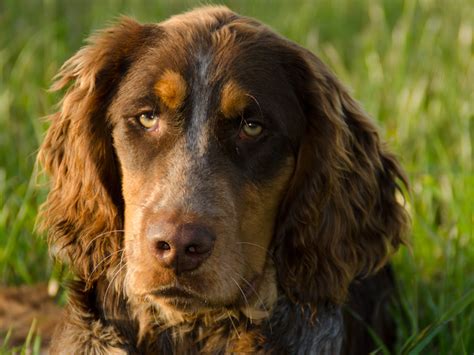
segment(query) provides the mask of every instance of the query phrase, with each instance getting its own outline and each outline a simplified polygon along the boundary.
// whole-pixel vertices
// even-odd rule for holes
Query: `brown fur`
[[[173,109],[177,109],[182,103],[185,97],[186,93],[186,83],[180,74],[175,72],[170,71],[166,71],[155,85],[155,89],[157,94],[169,108]]]
[[[375,125],[324,64],[310,52],[276,34],[258,22],[237,15],[222,7],[208,7],[175,17],[160,24],[141,25],[129,19],[98,34],[61,68],[54,89],[69,87],[58,112],[51,116],[51,125],[38,158],[52,178],[52,188],[40,215],[54,254],[69,264],[79,280],[71,296],[69,315],[56,339],[56,350],[71,341],[78,348],[103,353],[113,348],[131,351],[177,353],[209,352],[336,349],[341,342],[336,309],[347,301],[350,283],[357,277],[375,274],[404,240],[407,216],[395,196],[407,180],[393,155],[381,143]],[[157,262],[150,239],[157,233],[172,234],[187,224],[199,225],[216,236],[211,255],[197,270],[179,275]],[[298,320],[301,329],[291,345],[272,337],[272,321],[287,307]],[[245,118],[263,120],[264,132],[260,138],[240,140],[238,132]],[[140,112],[159,108],[159,129],[151,132],[142,131],[135,118]],[[177,286],[193,295],[190,299],[157,296],[161,289]],[[331,346],[313,318],[320,317],[334,326]],[[322,338],[325,343],[309,341]]]
[[[225,84],[223,89],[221,99],[221,110],[225,117],[232,118],[243,112],[248,103],[249,99],[246,93],[233,81],[230,81]]]
[[[396,192],[403,193],[399,184],[407,186],[407,180],[395,157],[382,145],[376,128],[367,115],[339,82],[313,54],[301,50],[301,56],[310,70],[311,77],[305,81],[300,90],[309,96],[306,109],[310,118],[326,117],[327,119],[309,123],[307,136],[302,142],[298,157],[296,172],[284,205],[288,213],[277,237],[277,250],[284,265],[280,269],[282,279],[289,294],[295,300],[311,303],[315,302],[314,295],[318,294],[317,301],[344,302],[349,285],[355,276],[372,274],[381,268],[387,261],[389,257],[405,240],[407,217],[405,210],[396,199]],[[301,277],[306,277],[315,282],[301,284]],[[303,223],[309,219],[313,220],[311,224]],[[298,238],[287,238],[289,234]]]

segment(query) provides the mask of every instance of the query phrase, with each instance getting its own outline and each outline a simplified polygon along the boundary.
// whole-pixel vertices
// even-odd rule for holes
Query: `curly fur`
[[[375,126],[368,116],[340,83],[326,68],[322,62],[309,52],[302,51],[299,71],[294,77],[305,100],[304,107],[308,118],[307,127],[308,132],[300,147],[296,172],[283,208],[282,222],[276,237],[276,250],[279,260],[279,276],[292,301],[313,304],[324,302],[342,303],[347,297],[348,286],[357,275],[369,275],[379,270],[387,261],[390,255],[403,243],[407,224],[406,211],[395,198],[398,191],[403,196],[402,186],[407,184],[407,180],[395,157],[383,147]],[[301,283],[302,278],[310,282]]]

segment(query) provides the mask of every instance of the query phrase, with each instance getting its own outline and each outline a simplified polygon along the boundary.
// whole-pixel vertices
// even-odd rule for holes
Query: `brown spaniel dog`
[[[77,277],[70,285],[69,303],[63,323],[58,327],[51,351],[55,353],[154,353],[158,354],[231,353],[311,354],[368,351],[374,343],[366,330],[370,328],[384,341],[394,342],[388,309],[395,290],[390,270],[382,266],[404,240],[403,235],[408,218],[396,195],[407,182],[395,158],[385,148],[372,121],[331,72],[315,55],[252,19],[238,15],[223,7],[204,7],[159,23],[142,25],[128,18],[92,37],[88,44],[63,65],[53,89],[68,88],[58,112],[51,116],[51,124],[38,159],[52,178],[52,187],[42,211],[42,225],[47,231],[54,255],[68,264]],[[352,309],[343,316],[342,309],[348,302]]]

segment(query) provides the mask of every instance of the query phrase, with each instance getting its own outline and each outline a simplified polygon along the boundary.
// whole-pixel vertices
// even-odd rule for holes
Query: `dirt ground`
[[[11,331],[7,347],[23,346],[30,330],[34,331],[34,335],[40,335],[43,349],[47,347],[49,343],[55,327],[62,315],[62,310],[55,302],[53,297],[48,294],[47,284],[39,284],[35,285],[26,285],[11,287],[0,287],[0,345],[4,342],[3,340],[10,329]]]

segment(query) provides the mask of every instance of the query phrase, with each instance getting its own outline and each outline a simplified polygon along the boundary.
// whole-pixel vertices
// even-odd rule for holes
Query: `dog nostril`
[[[161,241],[159,243],[158,241],[157,248],[160,250],[169,250],[171,249],[170,245],[167,242]]]
[[[171,269],[178,275],[184,272],[195,270],[211,255],[214,244],[216,238],[213,232],[204,225],[189,223],[174,225],[164,223],[157,224],[148,238],[152,254],[156,257],[158,263],[161,267]]]
[[[186,253],[192,254],[196,254],[198,251],[197,252],[197,247],[195,245],[191,245],[186,248]]]

